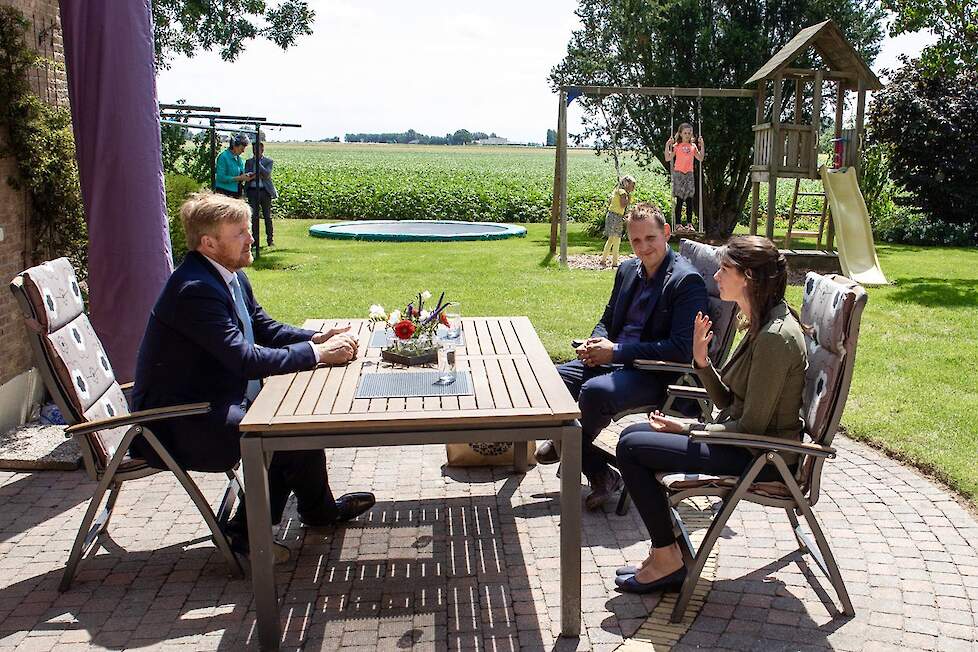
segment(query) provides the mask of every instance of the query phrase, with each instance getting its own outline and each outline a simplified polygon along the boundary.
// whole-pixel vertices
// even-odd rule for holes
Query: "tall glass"
[[[437,350],[439,377],[434,383],[440,385],[449,385],[454,383],[456,379],[456,357],[455,346],[449,342],[442,340]]]
[[[462,332],[461,316],[460,303],[456,302],[451,302],[444,310],[445,317],[448,323],[448,330],[445,337],[449,340],[459,340],[461,336]]]

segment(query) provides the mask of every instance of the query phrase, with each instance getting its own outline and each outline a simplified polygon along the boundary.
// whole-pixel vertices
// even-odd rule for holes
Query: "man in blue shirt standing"
[[[558,371],[580,408],[583,443],[582,470],[592,490],[584,502],[589,510],[599,509],[623,486],[620,474],[603,459],[593,442],[602,429],[610,424],[615,414],[627,409],[663,403],[667,385],[675,380],[675,375],[637,370],[631,364],[636,359],[648,359],[689,363],[692,358],[692,342],[694,318],[698,312],[707,313],[707,294],[704,280],[691,263],[675,254],[669,246],[670,228],[657,206],[643,202],[633,208],[625,222],[630,244],[637,257],[623,262],[618,269],[610,299],[590,338],[576,349],[578,359],[558,366]],[[559,453],[553,441],[547,441],[538,448],[537,461],[545,465],[559,461]]]

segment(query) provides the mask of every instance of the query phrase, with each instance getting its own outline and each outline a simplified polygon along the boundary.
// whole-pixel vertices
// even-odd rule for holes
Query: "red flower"
[[[416,331],[416,327],[414,323],[409,320],[404,319],[393,326],[393,330],[396,336],[400,339],[410,339]]]
[[[439,313],[439,322],[447,327],[450,327],[450,324],[446,315],[444,311],[443,311]]]

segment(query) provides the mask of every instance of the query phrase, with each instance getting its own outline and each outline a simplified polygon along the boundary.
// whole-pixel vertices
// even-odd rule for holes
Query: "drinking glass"
[[[454,346],[443,341],[437,349],[439,376],[435,383],[439,385],[449,385],[454,383],[456,379],[456,354]]]
[[[461,337],[462,329],[461,318],[460,303],[456,302],[452,302],[446,307],[444,312],[448,325],[447,339],[457,340]]]

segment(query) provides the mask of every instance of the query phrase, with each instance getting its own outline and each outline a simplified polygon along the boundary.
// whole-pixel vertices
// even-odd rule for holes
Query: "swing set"
[[[592,86],[561,86],[559,94],[558,123],[550,245],[551,254],[556,254],[559,236],[561,264],[566,264],[567,258],[567,107],[570,101],[581,95],[597,99],[597,104],[609,128],[612,138],[612,152],[617,175],[621,178],[618,141],[624,121],[624,110],[620,116],[617,130],[612,130],[603,106],[603,98],[613,95],[670,97],[670,137],[675,135],[676,98],[688,97],[696,99],[694,120],[698,125],[697,137],[703,133],[702,121],[703,117],[702,98],[707,97],[756,99],[757,91],[746,89],[664,87]],[[699,232],[705,231],[702,203],[703,166],[700,162],[699,187],[699,209],[697,217],[699,221]],[[674,223],[675,209],[674,205],[669,221]]]

